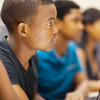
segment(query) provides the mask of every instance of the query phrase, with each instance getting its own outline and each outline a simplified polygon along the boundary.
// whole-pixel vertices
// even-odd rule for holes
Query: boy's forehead
[[[77,15],[78,14],[82,15],[80,9],[74,8],[70,9],[69,15],[70,14]]]
[[[82,14],[80,10],[78,9],[71,9],[69,13],[67,14],[65,14],[64,18],[76,18],[74,17],[82,18]]]
[[[57,16],[57,11],[56,11],[56,8],[54,4],[42,5],[40,5],[38,10],[38,17],[41,17],[41,19],[48,20],[51,18],[52,20],[53,18],[56,19],[56,16]],[[48,19],[49,18],[49,19]]]

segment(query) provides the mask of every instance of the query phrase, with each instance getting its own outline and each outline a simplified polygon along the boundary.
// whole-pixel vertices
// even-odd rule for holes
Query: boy
[[[36,50],[41,50],[50,51],[52,48],[55,42],[56,38],[57,29],[54,23],[54,22],[56,18],[56,8],[52,0],[5,0],[2,7],[1,13],[1,17],[9,32],[7,39],[3,40],[5,41],[0,42],[0,57],[4,65],[7,70],[8,74],[12,84],[12,86],[21,100],[41,100],[44,99],[37,94],[36,95],[37,89],[37,58],[35,54],[36,52]]]

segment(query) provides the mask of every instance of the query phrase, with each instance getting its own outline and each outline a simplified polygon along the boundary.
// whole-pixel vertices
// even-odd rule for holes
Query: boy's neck
[[[57,39],[55,45],[55,49],[57,53],[60,57],[64,55],[66,51],[66,50],[69,40],[60,33],[58,33]]]
[[[29,61],[32,56],[35,55],[36,51],[37,50],[30,50],[19,40],[13,36],[8,35],[8,36],[7,40],[12,50],[17,58],[24,68],[26,70],[28,70],[30,68]]]

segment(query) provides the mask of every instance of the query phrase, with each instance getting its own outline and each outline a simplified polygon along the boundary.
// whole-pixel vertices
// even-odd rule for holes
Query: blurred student
[[[42,97],[37,94],[37,58],[35,54],[36,52],[36,50],[41,50],[48,51],[52,50],[54,43],[54,41],[56,37],[57,29],[54,22],[56,18],[57,12],[56,13],[56,8],[53,1],[51,0],[5,0],[2,7],[1,13],[1,17],[9,32],[8,36],[4,41],[0,42],[0,57],[8,73],[12,86],[17,94],[21,100],[44,100]]]
[[[55,1],[55,3],[57,10],[57,18],[56,22],[55,22],[58,29],[58,35],[57,40],[55,44],[55,46],[51,52],[37,51],[39,60],[39,64],[38,73],[39,77],[38,84],[39,87],[38,88],[39,94],[43,96],[46,100],[84,100],[85,93],[87,92],[87,76],[86,78],[85,70],[78,57],[77,52],[77,46],[74,42],[70,42],[70,40],[80,41],[83,34],[82,32],[84,28],[83,24],[82,23],[82,15],[80,11],[80,9],[78,5],[71,1],[65,0],[61,1]],[[52,23],[51,24],[52,26]]]
[[[96,80],[100,79],[100,75],[99,68],[96,57],[96,44],[100,42],[100,11],[96,9],[92,8],[91,8],[87,10],[83,13],[83,22],[85,26],[85,29],[81,45],[78,47],[80,47],[78,51],[78,53],[80,57],[81,58],[84,65],[85,67],[86,65],[87,75],[90,80]],[[90,85],[91,89],[95,91],[97,90],[97,92],[100,88],[100,81],[91,81],[89,85]]]
[[[6,71],[1,61],[0,62],[0,100],[20,100],[16,94],[12,87],[9,79]]]

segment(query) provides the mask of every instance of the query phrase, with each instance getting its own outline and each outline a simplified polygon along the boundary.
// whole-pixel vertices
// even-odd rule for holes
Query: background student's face
[[[61,20],[62,25],[61,26],[60,30],[59,31],[67,38],[65,39],[74,40],[77,42],[79,42],[81,40],[83,33],[83,31],[84,27],[82,23],[82,15],[79,9],[72,9],[71,8],[70,13],[66,14],[63,19],[64,20]]]
[[[29,29],[29,33],[27,37],[27,41],[28,45],[31,49],[41,50],[48,51],[52,50],[53,47],[56,40],[56,36],[57,38],[56,34],[58,30],[57,29],[55,25],[55,21],[57,14],[55,5],[51,4],[47,5],[43,5],[45,6],[40,5],[38,10],[38,14],[36,16],[34,20],[34,22],[33,26]]]
[[[94,40],[98,42],[100,42],[100,19],[99,19],[92,24],[87,24],[86,27],[87,33],[88,31],[89,37],[90,37]]]

